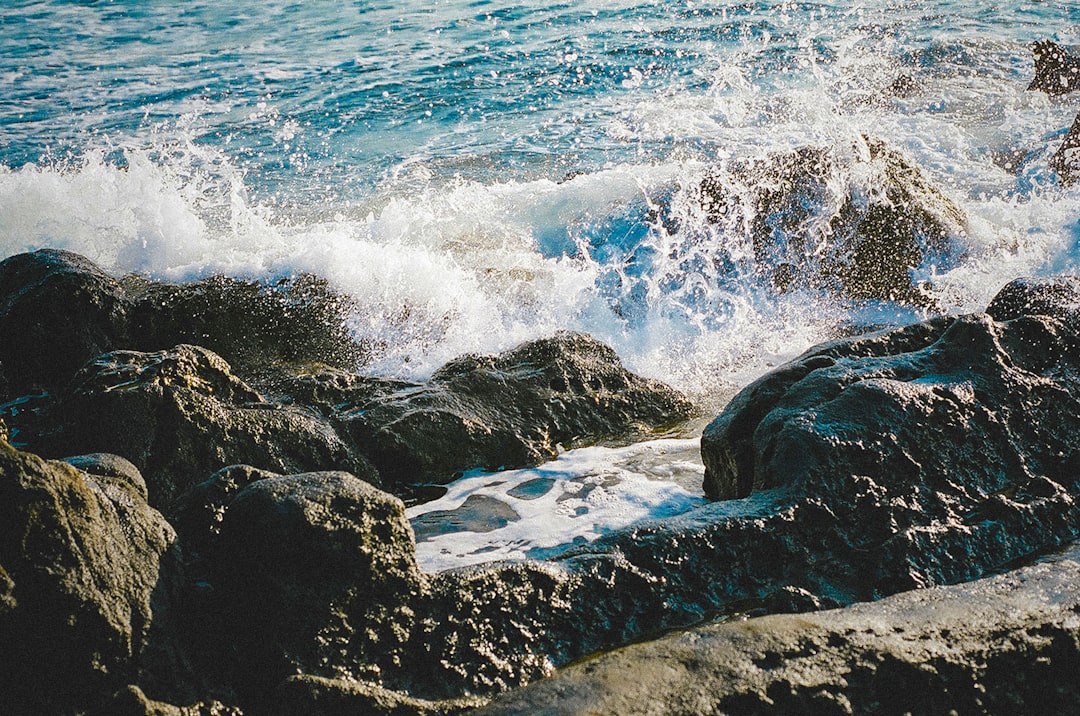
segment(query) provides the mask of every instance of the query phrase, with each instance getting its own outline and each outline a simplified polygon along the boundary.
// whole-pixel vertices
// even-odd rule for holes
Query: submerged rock
[[[775,615],[705,626],[620,650],[565,669],[548,680],[509,694],[475,713],[485,715],[539,713],[614,715],[670,713],[686,714],[773,714],[1028,713],[1073,713],[1080,707],[1080,691],[1074,669],[1080,657],[1080,631],[1076,614],[1080,611],[1080,555],[1074,547],[1065,557],[965,585],[917,591],[843,609],[800,616]]]
[[[190,703],[197,699],[196,680],[181,648],[178,607],[182,571],[174,532],[161,515],[146,504],[143,478],[129,463],[113,456],[86,456],[59,463],[18,451],[0,440],[0,631],[4,636],[4,657],[0,661],[0,684],[5,714],[72,713],[96,708],[116,690],[134,683],[158,697]]]
[[[170,350],[151,353],[119,351],[103,355],[86,366],[38,419],[37,433],[26,427],[21,436],[33,449],[51,456],[94,451],[116,453],[133,462],[147,478],[150,504],[171,515],[181,494],[224,466],[241,463],[280,473],[339,468],[378,482],[378,478],[370,464],[347,445],[324,419],[301,409],[269,403],[233,374],[224,359],[199,346],[181,345]]]
[[[1080,87],[1080,59],[1073,56],[1063,47],[1051,41],[1045,40],[1032,43],[1032,50],[1035,63],[1035,76],[1027,89],[1042,91],[1053,96],[1066,94]]]
[[[726,172],[709,174],[700,185],[700,200],[709,221],[727,227],[735,235],[750,234],[756,269],[781,291],[810,287],[858,299],[893,300],[921,304],[927,301],[912,277],[915,270],[933,261],[946,259],[953,241],[965,234],[966,218],[962,211],[901,153],[878,139],[863,138],[849,153],[822,147],[807,147],[758,159],[730,163]]]

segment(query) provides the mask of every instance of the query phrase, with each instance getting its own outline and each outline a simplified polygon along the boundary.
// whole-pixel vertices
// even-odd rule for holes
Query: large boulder
[[[965,235],[966,215],[904,155],[881,140],[863,137],[852,148],[808,147],[730,163],[723,171],[708,173],[698,188],[706,219],[727,229],[734,237],[749,233],[756,270],[781,291],[812,288],[857,299],[893,300],[922,304],[928,301],[912,277],[915,270],[948,257],[954,241]]]
[[[133,306],[120,284],[82,256],[63,250],[43,249],[32,253],[16,255],[0,262],[0,363],[8,383],[5,395],[10,398],[40,391],[52,391],[63,385],[83,364],[105,352],[130,342],[130,313]]]
[[[333,416],[339,425],[373,461],[388,484],[446,483],[471,468],[500,469],[530,466],[555,458],[562,448],[605,442],[628,442],[659,434],[683,423],[694,415],[694,405],[680,393],[657,381],[646,379],[627,371],[611,348],[583,334],[562,332],[551,338],[536,340],[496,356],[464,356],[444,365],[422,386],[365,382],[357,392],[337,392],[339,402]]]
[[[145,484],[133,465],[115,456],[85,456],[65,462],[47,461],[0,441],[0,631],[4,636],[4,655],[0,662],[0,686],[5,714],[71,713],[96,708],[117,690],[134,683],[158,697],[189,703],[196,699],[196,685],[175,632],[182,575],[174,531],[159,513],[147,505]]]
[[[395,686],[412,666],[409,650],[416,617],[414,605],[426,585],[416,563],[413,537],[400,500],[345,472],[322,472],[257,479],[228,500],[212,552],[211,579],[224,620],[222,629],[236,658],[238,687],[255,703],[265,703],[269,689],[288,676],[298,673],[363,681],[376,686]]]
[[[19,436],[33,449],[49,456],[89,452],[109,452],[123,456],[135,464],[147,478],[151,505],[170,515],[182,494],[223,467],[240,463],[284,474],[326,469],[345,469],[373,482],[379,480],[369,462],[353,451],[323,418],[303,409],[269,403],[231,372],[229,365],[219,356],[199,346],[179,345],[170,350],[148,353],[115,350],[86,365],[52,404],[44,406],[33,424],[26,424]]]
[[[1027,89],[1042,91],[1053,96],[1066,94],[1080,87],[1080,59],[1073,56],[1063,47],[1051,41],[1043,40],[1031,44],[1035,66],[1035,76]]]
[[[1064,557],[965,585],[916,591],[844,609],[797,616],[776,615],[704,626],[606,654],[561,671],[550,679],[509,694],[476,713],[480,716],[544,713],[630,716],[673,712],[687,716],[722,714],[946,714],[1075,713],[1080,707],[1080,688],[1075,675],[1080,660],[1080,561],[1075,547]]]

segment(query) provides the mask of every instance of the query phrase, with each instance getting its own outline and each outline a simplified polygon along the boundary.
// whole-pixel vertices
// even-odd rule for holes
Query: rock
[[[748,714],[1051,713],[1073,713],[1080,707],[1080,690],[1074,675],[1079,658],[1080,556],[1075,546],[1065,557],[960,586],[920,590],[844,609],[799,616],[776,615],[704,626],[606,654],[561,671],[552,678],[511,693],[475,713],[485,716],[532,713],[586,714]]]
[[[1070,276],[1060,276],[1039,279],[1025,278],[1015,279],[1002,288],[986,308],[986,313],[997,321],[1007,321],[1027,315],[1045,315],[1072,323],[1080,314],[1080,277]]]
[[[1078,114],[1061,145],[1049,161],[1050,168],[1057,173],[1063,185],[1072,186],[1080,172],[1080,114]]]
[[[160,514],[145,504],[143,480],[130,465],[101,456],[71,459],[71,463],[48,461],[0,442],[0,633],[4,634],[4,657],[0,662],[0,693],[4,694],[5,714],[65,713],[92,708],[119,688],[134,683],[160,697],[195,701],[195,682],[175,630],[181,570],[174,532]],[[87,472],[72,466],[87,465]]]
[[[242,716],[242,711],[236,707],[227,706],[218,701],[202,702],[190,705],[180,706],[150,699],[145,694],[138,686],[130,685],[115,693],[110,701],[97,712],[102,716]]]
[[[244,464],[279,473],[342,468],[376,482],[378,478],[368,462],[349,448],[326,421],[309,411],[269,403],[236,376],[222,358],[199,346],[181,345],[170,350],[151,353],[118,351],[103,355],[85,367],[39,421],[36,435],[27,427],[20,435],[35,450],[49,456],[100,451],[121,455],[134,463],[147,479],[150,504],[171,516],[181,494],[226,465]]]
[[[1035,64],[1035,76],[1027,89],[1042,91],[1053,96],[1069,93],[1080,86],[1080,59],[1073,56],[1063,47],[1051,41],[1045,40],[1033,43],[1032,48]]]
[[[58,391],[84,364],[102,354],[120,349],[158,351],[183,342],[206,346],[253,376],[282,362],[300,364],[323,363],[339,368],[354,369],[364,361],[368,349],[350,336],[346,319],[352,307],[347,298],[331,289],[325,281],[307,274],[267,284],[218,276],[187,284],[156,283],[134,275],[117,282],[86,258],[64,250],[44,249],[0,261],[0,363],[6,400],[41,391]]]
[[[32,253],[16,255],[0,262],[0,360],[7,382],[7,399],[36,392],[57,390],[86,362],[130,340],[129,317],[132,305],[119,284],[82,256],[64,250],[42,249]]]
[[[483,699],[471,697],[442,701],[428,701],[411,697],[405,693],[386,690],[367,683],[329,679],[304,675],[288,677],[276,688],[274,702],[277,716],[355,716],[360,713],[369,716],[449,716],[469,711],[486,703]]]
[[[731,163],[726,173],[715,172],[705,177],[698,189],[707,220],[726,227],[737,237],[750,232],[755,268],[781,291],[808,288],[860,299],[894,300],[925,305],[928,301],[913,280],[913,272],[929,262],[947,260],[952,242],[965,234],[966,218],[962,211],[900,152],[877,139],[864,138],[849,151],[816,147],[807,147],[758,159]]]
[[[562,332],[554,337],[533,341],[496,356],[463,356],[443,366],[423,385],[402,386],[390,393],[380,388],[373,394],[345,394],[334,416],[341,428],[368,455],[388,484],[447,483],[469,468],[506,469],[530,466],[556,457],[561,448],[608,442],[629,442],[658,434],[689,419],[696,409],[684,396],[657,381],[641,378],[624,369],[613,349],[583,334]]]
[[[237,493],[225,510],[214,556],[212,581],[227,626],[223,631],[236,659],[238,688],[253,702],[265,706],[270,688],[293,673],[360,680],[393,689],[411,667],[409,645],[416,617],[413,606],[425,584],[416,563],[413,538],[401,501],[344,472],[322,472],[258,479]]]
[[[254,375],[281,362],[301,364],[320,363],[343,369],[355,369],[366,360],[367,349],[350,336],[346,323],[348,313],[353,307],[347,297],[332,290],[327,282],[307,273],[293,278],[280,280],[272,285],[220,276],[184,284],[156,283],[134,275],[126,277],[123,283],[134,304],[132,319],[140,344],[120,347],[159,350],[181,343],[197,344],[221,355],[240,373]]]

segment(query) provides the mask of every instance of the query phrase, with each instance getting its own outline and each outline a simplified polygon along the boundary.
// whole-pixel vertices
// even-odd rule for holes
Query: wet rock
[[[583,334],[563,332],[551,338],[533,341],[496,356],[463,356],[441,367],[426,384],[404,386],[389,393],[380,390],[372,397],[345,394],[333,417],[375,464],[387,484],[446,483],[468,468],[505,469],[531,466],[556,457],[561,448],[605,442],[631,442],[679,425],[694,414],[694,406],[684,396],[659,382],[642,378],[627,371],[611,348]]]
[[[709,174],[700,185],[700,201],[710,222],[726,227],[737,237],[749,232],[756,269],[781,291],[809,288],[861,299],[895,300],[924,305],[926,299],[913,278],[914,270],[947,258],[952,242],[965,233],[966,218],[962,211],[899,151],[876,139],[865,138],[848,151],[831,148],[807,147],[752,160],[733,162],[725,171]]]
[[[1072,325],[1080,315],[1080,277],[1070,276],[1059,276],[1039,279],[1027,278],[1015,279],[1002,288],[987,306],[986,313],[997,321],[1007,321],[1027,315],[1044,315],[1067,321]]]
[[[1080,609],[1080,556],[1075,549],[1054,561],[964,585],[916,591],[839,610],[796,616],[769,616],[702,627],[610,653],[561,671],[550,679],[512,693],[475,713],[486,715],[532,713],[587,714],[776,714],[1021,713],[1025,712],[1070,713],[1080,708],[1080,691],[1074,675],[1080,651],[1077,613]]]
[[[345,296],[332,290],[326,281],[307,274],[269,284],[218,276],[184,284],[157,283],[135,276],[127,276],[122,282],[133,303],[132,322],[140,344],[116,347],[160,350],[181,343],[200,345],[222,356],[241,374],[255,374],[280,362],[301,364],[320,363],[343,369],[355,369],[365,361],[366,348],[350,336],[345,321],[352,305]]]
[[[1078,114],[1062,143],[1049,161],[1050,168],[1057,173],[1063,185],[1070,186],[1080,174],[1080,114]]]
[[[151,353],[118,351],[103,355],[86,366],[40,418],[37,425],[25,426],[21,436],[33,449],[47,455],[108,451],[132,461],[147,479],[150,504],[171,515],[181,494],[226,465],[245,464],[282,474],[322,469],[346,469],[375,482],[379,479],[367,461],[352,451],[325,420],[309,411],[270,403],[232,373],[224,359],[199,346],[181,345],[170,350]]]
[[[130,685],[115,693],[111,699],[95,713],[101,716],[242,716],[242,710],[233,706],[227,706],[219,701],[212,701],[180,706],[150,699],[138,686]]]
[[[1066,94],[1080,87],[1080,59],[1073,56],[1063,47],[1051,41],[1045,40],[1032,43],[1032,49],[1035,65],[1035,76],[1027,89],[1042,91],[1052,96]]]
[[[129,463],[100,456],[74,458],[68,463],[44,460],[0,441],[0,633],[4,634],[4,657],[0,662],[0,690],[6,714],[66,713],[93,708],[125,684],[138,684],[159,698],[196,701],[195,680],[175,632],[182,571],[174,532],[161,515],[146,504],[143,480]]]
[[[213,584],[223,616],[224,630],[236,662],[238,687],[253,703],[265,707],[270,688],[291,674],[300,673],[326,677],[342,677],[392,688],[412,666],[407,649],[416,618],[413,606],[425,584],[416,564],[414,540],[401,501],[344,472],[322,472],[266,478],[252,482],[229,502],[220,526],[212,573]]]
[[[62,387],[85,363],[107,352],[123,349],[157,351],[182,343],[200,344],[220,354],[246,374],[256,375],[280,363],[323,363],[339,368],[354,369],[364,361],[368,349],[351,337],[345,323],[352,304],[322,280],[307,274],[281,280],[271,285],[217,276],[187,284],[159,283],[131,275],[118,282],[85,257],[64,250],[44,249],[30,253],[17,255],[0,262],[0,365],[7,386],[2,397],[8,399],[40,391],[54,391]]]
[[[86,362],[129,341],[132,304],[119,284],[84,257],[64,250],[44,249],[30,253],[17,255],[0,262],[0,363],[7,381],[7,399],[32,393],[59,389]]]

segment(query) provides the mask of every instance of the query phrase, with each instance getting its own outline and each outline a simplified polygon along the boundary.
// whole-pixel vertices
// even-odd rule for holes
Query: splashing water
[[[926,309],[889,301],[856,301],[809,289],[780,292],[764,279],[745,230],[709,221],[696,199],[703,177],[755,158],[812,146],[844,152],[870,135],[899,150],[967,216],[964,235],[944,258],[917,267],[940,311],[979,311],[1002,284],[1017,276],[1075,272],[1080,254],[1080,188],[1062,186],[1047,164],[1080,107],[1080,93],[1053,98],[1025,89],[1033,73],[1029,43],[1044,38],[1080,45],[1080,8],[1071,3],[865,2],[851,6],[786,2],[670,3],[612,0],[532,7],[500,0],[348,5],[255,2],[174,4],[160,1],[73,5],[55,0],[6,8],[0,65],[0,256],[51,245],[81,252],[115,275],[135,271],[174,281],[218,273],[265,279],[309,271],[357,299],[350,329],[377,350],[364,372],[418,380],[464,352],[494,352],[562,328],[585,331],[612,345],[631,370],[667,381],[714,408],[763,371],[840,332],[918,319]],[[855,186],[859,169],[846,164],[836,182]]]

